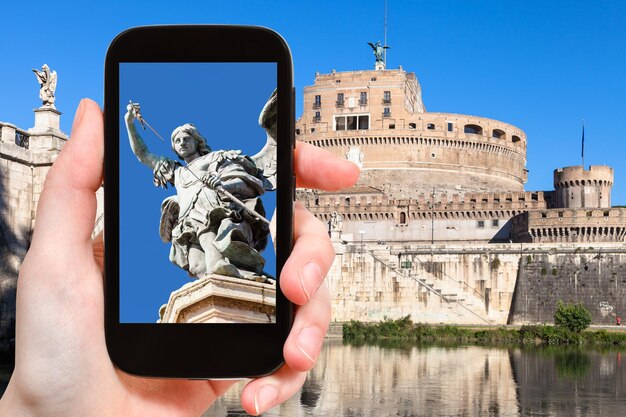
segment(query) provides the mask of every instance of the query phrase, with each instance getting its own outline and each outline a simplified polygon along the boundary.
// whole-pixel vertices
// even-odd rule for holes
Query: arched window
[[[402,224],[406,224],[406,216],[405,212],[401,212],[400,215],[400,223]]]
[[[514,135],[512,137],[512,142],[515,143],[521,141],[521,140],[518,136]]]
[[[430,130],[435,130],[435,125],[432,123],[428,123],[427,125],[427,129]]]
[[[470,134],[474,134],[481,135],[483,131],[482,127],[473,124],[469,124],[464,126],[464,133]]]
[[[506,134],[505,133],[505,132],[499,129],[494,129],[492,133],[492,136],[497,139],[505,139]]]

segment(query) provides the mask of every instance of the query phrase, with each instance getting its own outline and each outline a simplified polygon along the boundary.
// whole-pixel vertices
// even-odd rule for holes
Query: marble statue
[[[331,231],[341,231],[342,229],[343,220],[341,215],[339,215],[337,211],[333,211],[331,214],[330,222],[329,226]]]
[[[176,190],[176,195],[166,198],[161,205],[160,236],[164,242],[171,242],[169,260],[186,271],[191,277],[201,278],[209,274],[217,274],[263,282],[273,282],[274,278],[262,270],[266,261],[261,254],[268,242],[269,225],[260,196],[267,191],[273,191],[276,187],[276,142],[277,108],[275,90],[260,113],[259,123],[266,131],[266,144],[260,152],[251,157],[244,155],[238,150],[212,150],[206,140],[193,124],[185,124],[174,129],[171,135],[171,147],[182,163],[166,157],[151,154],[136,128],[134,119],[143,121],[138,103],[128,104],[125,119],[131,149],[140,162],[153,170],[153,185],[165,188],[172,184]]]
[[[56,71],[51,71],[47,64],[42,65],[42,71],[38,71],[37,69],[31,69],[35,74],[40,85],[40,91],[39,95],[43,105],[44,106],[55,108],[54,104],[55,100],[55,92],[57,81],[57,75]]]

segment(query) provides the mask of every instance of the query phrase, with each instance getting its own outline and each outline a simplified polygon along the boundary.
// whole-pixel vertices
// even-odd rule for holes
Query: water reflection
[[[622,416],[626,407],[626,373],[621,365],[621,353],[617,351],[601,352],[567,348],[537,348],[531,349],[466,346],[413,346],[400,343],[382,343],[377,346],[361,344],[343,344],[338,340],[325,345],[317,366],[310,374],[302,390],[286,403],[264,414],[266,416],[331,416],[335,417],[438,416],[590,416]],[[205,417],[238,416],[244,415],[238,402],[241,384],[229,392]]]
[[[492,416],[609,417],[626,415],[626,370],[621,361],[622,352],[616,350],[598,351],[559,347],[541,348],[458,346],[414,346],[401,343],[382,343],[377,346],[361,344],[352,345],[336,340],[325,345],[316,367],[309,375],[301,391],[284,404],[264,414],[265,416],[394,417],[417,417],[458,416],[475,417]],[[247,417],[239,402],[240,383],[232,389],[206,413],[204,417]],[[0,394],[8,379],[8,369],[0,368]]]

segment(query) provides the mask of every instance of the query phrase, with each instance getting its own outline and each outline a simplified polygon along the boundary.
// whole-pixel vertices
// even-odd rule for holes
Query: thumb
[[[51,252],[58,248],[89,244],[94,225],[96,209],[96,200],[95,193],[102,183],[103,165],[103,119],[101,110],[96,103],[88,99],[82,99],[77,109],[70,137],[48,173],[38,205],[35,229],[31,248]]]

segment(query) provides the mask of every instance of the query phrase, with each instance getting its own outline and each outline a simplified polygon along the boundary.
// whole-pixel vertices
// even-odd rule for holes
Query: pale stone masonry
[[[46,175],[68,138],[59,128],[60,112],[50,107],[35,108],[35,126],[27,131],[9,123],[0,122],[0,293],[0,351],[6,351],[14,335],[15,293],[18,270],[28,249],[34,225],[37,206]]]
[[[626,300],[614,294],[626,294],[626,269],[607,263],[592,273],[578,269],[586,265],[581,259],[611,255],[611,262],[623,263],[626,238],[626,209],[611,207],[613,168],[602,166],[558,168],[554,172],[554,190],[524,191],[528,175],[526,168],[527,137],[520,128],[501,121],[478,116],[426,111],[422,98],[422,90],[415,74],[400,69],[379,69],[316,74],[313,85],[304,88],[304,112],[296,124],[296,138],[325,149],[360,166],[362,173],[355,187],[337,192],[298,190],[298,198],[319,219],[328,224],[337,255],[327,279],[331,289],[334,320],[378,321],[385,317],[398,318],[410,314],[415,321],[438,323],[476,323],[503,324],[518,321],[544,320],[557,302],[549,297],[541,305],[542,315],[523,310],[534,303],[512,301],[526,299],[525,290],[539,301],[542,268],[519,269],[528,255],[548,251],[561,263],[578,265],[566,271],[596,282],[598,300],[616,310],[626,310]],[[580,291],[568,298],[585,303],[595,318],[606,323],[613,319],[600,313],[592,292]],[[563,296],[571,293],[567,276],[557,274],[552,291]],[[608,281],[619,283],[615,289],[609,290]],[[333,226],[332,220],[338,216],[342,219]]]

